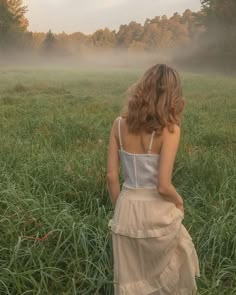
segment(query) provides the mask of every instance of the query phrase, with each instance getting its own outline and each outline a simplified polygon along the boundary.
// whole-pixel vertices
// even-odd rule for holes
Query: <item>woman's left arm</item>
[[[113,124],[110,135],[108,151],[107,166],[106,179],[109,193],[113,208],[115,208],[116,202],[118,197],[120,193],[119,172],[119,166],[120,162],[118,153],[118,149],[119,147],[115,136],[117,128],[118,118],[116,118],[113,123]]]

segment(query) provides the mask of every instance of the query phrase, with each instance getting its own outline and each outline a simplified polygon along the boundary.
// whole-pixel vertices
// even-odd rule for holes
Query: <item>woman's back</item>
[[[120,122],[120,130],[121,140],[123,147],[123,149],[127,152],[137,154],[144,154],[148,153],[148,149],[151,139],[151,134],[146,133],[148,132],[141,131],[137,134],[128,132],[128,125],[127,127],[126,119],[124,118],[119,117],[118,120],[118,125]],[[154,135],[152,143],[151,147],[151,153],[154,154],[160,154],[162,142],[162,136],[160,135],[157,139]],[[119,142],[119,128],[117,128],[116,131],[116,137],[118,144]]]
[[[118,142],[120,147],[119,152],[124,180],[123,186],[131,188],[157,188],[157,180],[159,164],[160,153],[152,153],[154,135],[155,129],[150,136],[144,133],[132,136],[127,130],[127,126],[122,126],[126,128],[125,145],[133,149],[131,150],[135,152],[128,152],[124,147],[124,139],[123,132],[121,132],[121,125],[122,117],[118,117]],[[144,149],[147,144],[147,136],[149,140],[148,148]],[[136,140],[137,144],[133,145]],[[131,141],[133,138],[133,142]],[[128,146],[127,141],[129,144]]]

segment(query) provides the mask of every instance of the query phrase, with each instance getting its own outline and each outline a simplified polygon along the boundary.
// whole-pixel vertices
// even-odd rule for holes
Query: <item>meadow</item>
[[[143,69],[68,69],[70,68],[0,68],[0,132],[1,136],[0,157],[0,294],[19,295],[64,295],[113,295],[112,244],[111,237],[107,224],[113,212],[106,185],[106,164],[109,135],[113,121],[119,114],[126,99],[125,90],[143,74]],[[184,199],[185,205],[185,217],[183,222],[191,235],[199,256],[201,276],[197,281],[200,295],[236,295],[236,77],[216,74],[181,72],[186,105],[182,127],[181,140],[173,175],[173,182]]]

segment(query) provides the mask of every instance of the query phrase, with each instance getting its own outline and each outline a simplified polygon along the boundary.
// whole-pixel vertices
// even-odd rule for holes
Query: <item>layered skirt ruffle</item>
[[[111,230],[112,235],[114,270],[114,295],[190,295],[198,293],[195,278],[200,276],[198,257],[191,237],[182,223],[184,216],[182,212],[172,203],[166,200],[160,195],[156,189],[133,189],[123,187],[121,192],[117,200],[113,217],[108,224]]]

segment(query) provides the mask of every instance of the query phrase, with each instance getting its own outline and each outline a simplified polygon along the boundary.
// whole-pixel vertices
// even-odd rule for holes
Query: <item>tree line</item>
[[[97,30],[92,34],[87,35],[80,32],[76,32],[69,34],[63,32],[55,35],[50,29],[48,33],[38,32],[29,32],[28,27],[29,23],[25,16],[28,8],[23,4],[23,0],[0,0],[0,49],[5,50],[22,48],[43,54],[76,55],[82,52],[110,50],[118,48],[123,50],[143,52],[171,49],[189,49],[194,46],[198,48],[194,52],[199,56],[198,60],[206,62],[210,60],[215,61],[219,61],[219,57],[224,61],[232,63],[236,56],[236,0],[201,0],[202,9],[196,14],[187,8],[183,14],[175,13],[170,17],[165,16],[157,16],[152,19],[148,19],[142,24],[132,21],[129,24],[121,25],[117,31],[106,28]]]
[[[33,33],[31,46],[32,45],[35,50],[42,48],[42,47],[48,51],[58,49],[59,52],[64,53],[74,53],[89,49],[99,51],[99,50],[117,48],[138,51],[147,51],[156,49],[173,48],[187,45],[202,29],[201,27],[196,25],[194,21],[196,17],[193,12],[188,9],[181,15],[176,13],[171,17],[169,18],[165,15],[161,17],[157,16],[152,19],[147,19],[143,25],[134,21],[132,21],[128,24],[120,26],[118,31],[108,29],[108,28],[98,30],[91,34],[87,35],[80,32],[76,32],[71,34],[67,34],[64,32],[57,34],[53,34],[51,30],[47,33]]]

